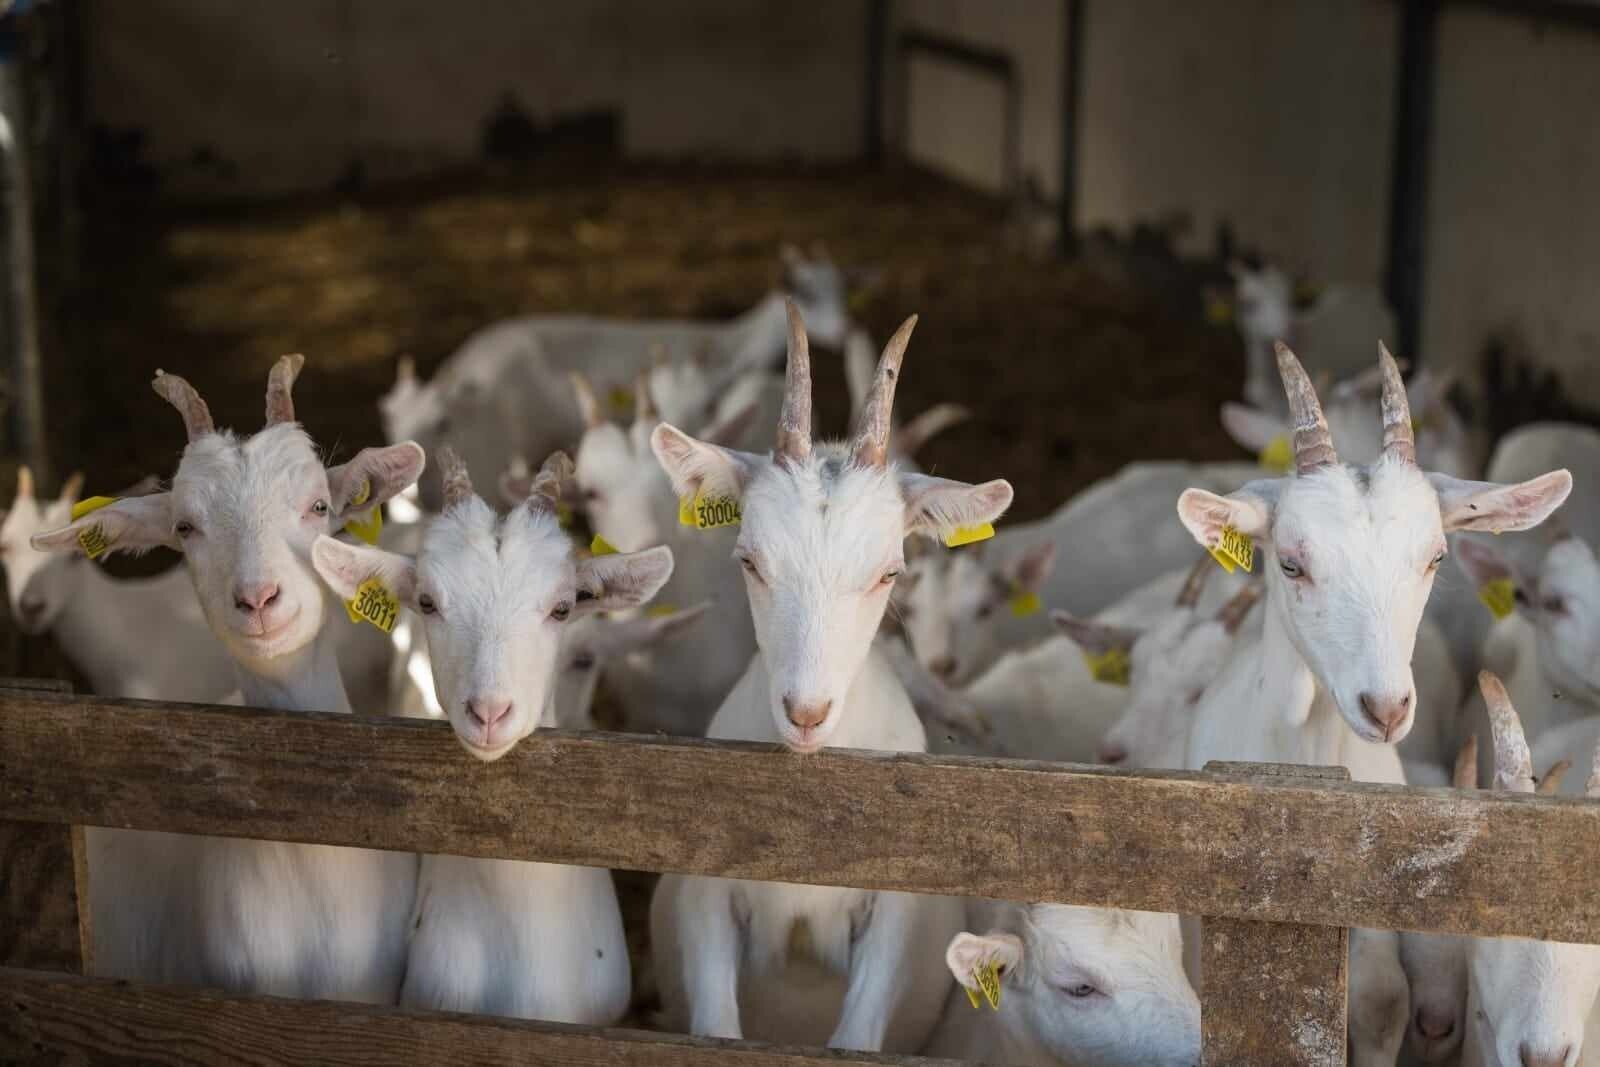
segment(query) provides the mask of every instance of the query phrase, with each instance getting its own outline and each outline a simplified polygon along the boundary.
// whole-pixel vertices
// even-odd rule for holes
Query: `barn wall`
[[[358,157],[377,175],[432,170],[476,156],[483,121],[508,89],[536,119],[608,106],[624,112],[624,149],[632,154],[761,159],[792,156],[819,159],[850,157],[861,151],[866,18],[861,0],[823,0],[801,5],[779,0],[675,0],[670,4],[591,0],[578,4],[491,0],[454,5],[418,0],[307,0],[271,5],[210,0],[90,0],[85,19],[91,108],[99,122],[148,131],[148,158],[172,170],[179,185],[244,193],[326,185]],[[236,177],[219,180],[207,152],[235,165]]]

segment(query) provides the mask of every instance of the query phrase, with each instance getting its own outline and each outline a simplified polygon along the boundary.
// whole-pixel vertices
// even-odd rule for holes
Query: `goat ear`
[[[426,458],[422,446],[408,441],[393,445],[363,449],[350,462],[328,469],[327,474],[333,499],[332,503],[335,519],[342,521],[369,511],[414,484],[424,469]]]
[[[317,538],[312,547],[311,558],[314,569],[327,585],[343,600],[351,600],[364,582],[375,577],[403,603],[415,609],[417,574],[415,562],[411,558],[363,544],[350,543],[326,535]]]
[[[1098,656],[1114,650],[1125,652],[1130,650],[1141,634],[1141,630],[1116,626],[1092,620],[1078,618],[1066,612],[1057,610],[1051,612],[1051,620],[1062,632],[1085,652]]]
[[[1454,557],[1458,567],[1476,587],[1481,587],[1489,582],[1505,578],[1516,579],[1512,567],[1494,547],[1477,540],[1465,537],[1457,537],[1454,542]]]
[[[576,564],[578,600],[574,614],[584,614],[596,611],[616,611],[638,606],[652,599],[671,577],[674,565],[672,551],[669,547],[660,546],[639,552],[611,554],[583,559]]]
[[[1266,449],[1273,441],[1288,434],[1287,424],[1283,420],[1250,406],[1233,402],[1226,402],[1221,406],[1220,420],[1224,429],[1235,443],[1251,453],[1259,453]]]
[[[703,601],[693,606],[659,615],[649,615],[618,621],[602,629],[600,638],[607,656],[622,655],[672,639],[699,621],[712,606],[711,601]]]
[[[1002,568],[1002,573],[1006,580],[1027,591],[1038,591],[1053,571],[1056,559],[1056,544],[1052,541],[1038,541],[1027,547],[1024,551],[1007,562]]]
[[[1197,542],[1204,548],[1210,549],[1218,546],[1223,528],[1230,527],[1252,538],[1264,538],[1270,530],[1277,485],[1276,480],[1265,480],[1251,483],[1233,494],[1222,496],[1200,489],[1187,489],[1179,497],[1177,508],[1180,518]]]
[[[651,449],[680,499],[691,499],[703,493],[709,496],[742,498],[743,489],[766,458],[701,441],[666,423],[660,423],[650,434]]]
[[[1427,475],[1439,495],[1441,518],[1445,531],[1479,531],[1496,533],[1529,529],[1544,521],[1566,500],[1572,488],[1572,477],[1569,471],[1560,469],[1521,483],[1511,485],[1463,480],[1437,473]]]
[[[1013,487],[1005,480],[994,480],[976,485],[902,470],[897,476],[905,506],[905,531],[907,535],[918,534],[942,538],[961,528],[978,526],[998,520],[1013,501]]]
[[[1000,969],[1002,982],[1013,983],[1024,959],[1024,947],[1020,938],[1010,933],[994,932],[981,936],[966,932],[956,935],[947,947],[946,964],[959,984],[974,992],[980,991],[976,975],[983,968],[992,963]]]
[[[157,547],[167,547],[181,551],[181,545],[173,530],[170,493],[164,492],[140,497],[125,498],[91,512],[57,530],[38,533],[31,538],[32,547],[41,551],[74,551],[80,549],[79,535],[97,528],[109,551],[139,554]]]

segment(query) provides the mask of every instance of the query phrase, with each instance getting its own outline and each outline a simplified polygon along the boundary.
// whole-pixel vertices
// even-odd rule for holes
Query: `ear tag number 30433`
[[[739,525],[742,520],[742,510],[736,497],[709,497],[698,495],[691,500],[680,500],[679,517],[680,524],[702,530]]]
[[[1237,567],[1242,567],[1247,574],[1253,571],[1254,548],[1253,539],[1230,526],[1224,526],[1217,545],[1208,550],[1228,574],[1234,573]]]
[[[371,577],[357,587],[356,596],[345,605],[352,623],[358,623],[364,619],[385,633],[390,633],[398,620],[400,607],[398,600],[382,583],[377,577]]]
[[[96,559],[108,550],[112,543],[106,536],[102,527],[97,525],[80,530],[77,540],[81,548],[89,559]],[[71,517],[73,521],[116,502],[118,498],[97,496],[85,499],[75,504],[71,510]]]

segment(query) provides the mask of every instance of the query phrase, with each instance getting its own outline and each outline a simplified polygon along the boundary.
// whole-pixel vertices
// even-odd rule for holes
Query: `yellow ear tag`
[[[619,553],[617,549],[606,541],[600,535],[596,534],[593,538],[590,545],[590,551],[593,556],[600,556]]]
[[[1272,439],[1258,454],[1258,463],[1264,469],[1276,474],[1287,474],[1293,467],[1293,453],[1288,434],[1282,434]]]
[[[353,518],[345,523],[343,529],[369,545],[376,545],[380,537],[383,524],[381,507],[374,506],[365,519]],[[371,480],[364,480],[359,490],[349,503],[349,507],[358,507],[368,501],[371,495]]]
[[[390,633],[398,619],[400,608],[399,601],[382,583],[377,577],[371,577],[357,587],[355,598],[345,604],[351,623],[358,623],[364,619],[385,633]]]
[[[1131,663],[1128,651],[1120,648],[1113,648],[1101,654],[1084,653],[1084,657],[1094,680],[1101,683],[1127,687],[1130,683]]]
[[[992,1010],[998,1011],[1001,991],[998,975],[998,965],[991,960],[978,968],[972,976],[979,988],[978,992],[964,986],[963,987],[973,1008],[980,1008],[979,992],[981,991],[982,998],[988,1002]]]
[[[645,611],[645,616],[657,618],[674,614],[678,610],[674,604],[660,603],[650,605]]]
[[[1497,620],[1503,619],[1513,613],[1515,605],[1515,585],[1510,577],[1501,577],[1486,582],[1477,589],[1478,598],[1484,604]]]
[[[559,528],[570,531],[573,525],[574,517],[572,509],[566,504],[558,503],[556,509],[556,514]]]
[[[986,523],[977,526],[965,527],[958,527],[944,538],[945,547],[955,548],[993,538],[995,532],[992,523]]]
[[[691,527],[695,526],[694,509],[694,501],[689,498],[680,498],[678,516],[678,520],[681,526]]]
[[[634,393],[629,389],[622,386],[614,386],[609,390],[608,399],[614,414],[621,416],[627,414],[632,410],[634,402]]]
[[[1030,616],[1039,612],[1042,606],[1040,598],[1035,591],[1023,587],[1019,584],[1013,583],[1009,604],[1011,612],[1015,617],[1022,618]]]
[[[1206,300],[1205,315],[1208,322],[1214,325],[1221,326],[1231,323],[1234,317],[1234,308],[1233,301],[1220,297],[1213,297]]]
[[[89,559],[96,559],[112,546],[99,525],[80,531],[77,539],[81,548]],[[81,500],[72,507],[70,516],[73,521],[116,502],[119,498],[96,496]]]
[[[680,500],[680,522],[702,530],[739,525],[742,520],[742,511],[739,500],[733,497],[707,497],[698,494],[687,506]]]
[[[1224,526],[1218,544],[1208,550],[1228,574],[1234,573],[1236,566],[1241,567],[1249,574],[1253,569],[1254,546],[1252,539],[1231,526]]]

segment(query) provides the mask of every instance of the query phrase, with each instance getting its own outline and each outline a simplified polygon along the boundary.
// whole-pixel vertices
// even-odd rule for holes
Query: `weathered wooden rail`
[[[1342,1064],[1347,926],[1600,942],[1600,894],[1581,894],[1600,846],[1600,802],[1351,783],[1324,769],[1221,764],[1204,773],[1135,773],[1023,761],[851,752],[800,757],[760,745],[541,731],[494,765],[465,756],[443,724],[106,699],[10,687],[0,699],[0,1062],[217,1062],[247,1057],[254,1063],[504,1062],[564,1064],[911,1064],[931,1061],[329,1003],[289,1001],[92,979],[81,826],[108,826],[897,890],[1172,911],[1205,916],[1203,1037],[1206,1063]]]

